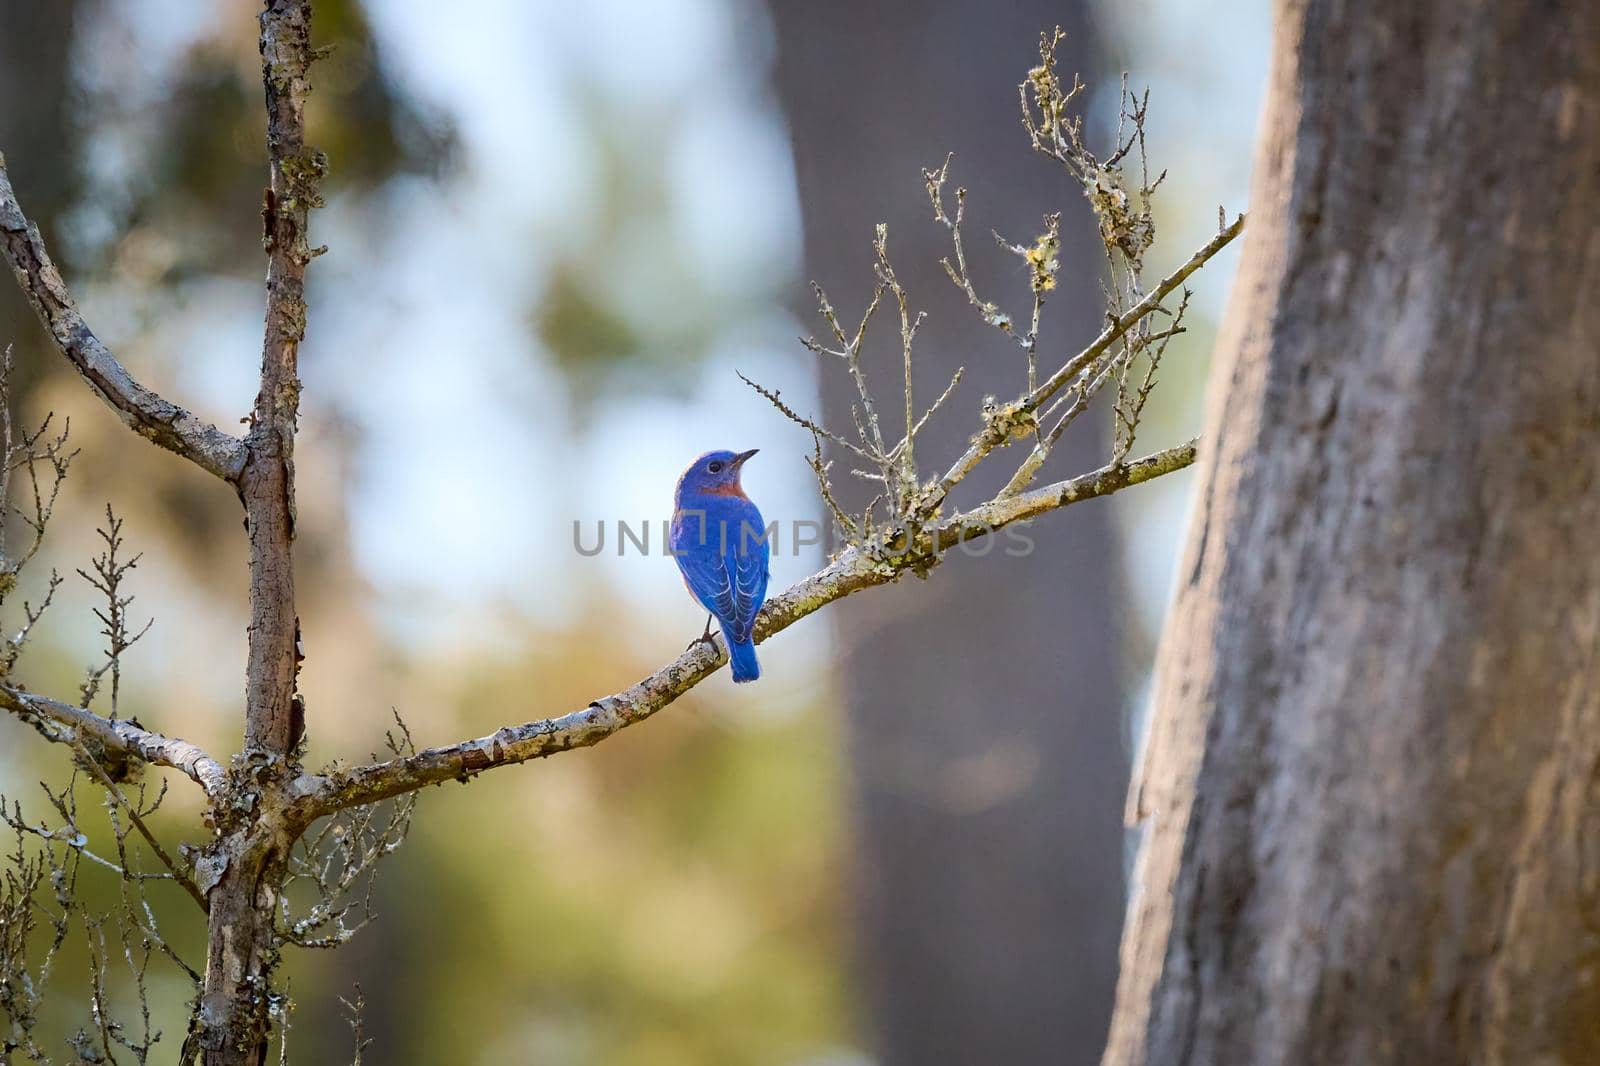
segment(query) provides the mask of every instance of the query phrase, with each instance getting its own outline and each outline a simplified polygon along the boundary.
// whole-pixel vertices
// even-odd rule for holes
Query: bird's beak
[[[735,468],[742,466],[745,462],[758,453],[759,449],[750,449],[752,450],[737,454],[734,459],[732,464]]]

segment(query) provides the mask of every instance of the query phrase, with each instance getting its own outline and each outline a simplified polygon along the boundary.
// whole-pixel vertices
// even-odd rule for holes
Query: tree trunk
[[[1135,803],[1150,823],[1138,870],[1108,1064],[1591,1064],[1600,1061],[1600,469],[1600,11],[1590,0],[1535,4],[1520,0],[1317,0],[1281,3],[1244,260],[1217,354],[1202,454],[1200,499],[1160,660],[1149,751]]]
[[[1106,509],[1088,506],[1029,530],[1036,544],[1030,558],[1009,557],[1001,543],[983,558],[952,557],[930,580],[843,604],[831,614],[839,639],[854,804],[855,862],[851,885],[869,1033],[885,1066],[1039,1063],[1072,1066],[1097,1062],[1109,1022],[1124,896],[1122,802],[1129,767],[1118,672],[1113,543]],[[857,316],[871,294],[872,227],[885,220],[897,272],[929,319],[917,337],[918,395],[931,402],[960,364],[967,373],[947,410],[934,417],[916,445],[926,467],[949,462],[979,427],[970,411],[985,393],[1014,397],[1025,382],[1025,360],[1015,344],[984,323],[939,267],[950,237],[933,219],[920,173],[954,151],[951,184],[969,187],[967,248],[982,294],[1021,318],[1031,297],[1015,260],[995,249],[987,230],[1031,242],[1048,210],[1066,211],[1062,281],[1046,312],[1044,351],[1072,350],[1099,328],[1097,244],[1080,191],[1031,150],[1017,117],[1015,86],[1037,60],[1038,34],[1064,21],[1072,35],[1061,52],[1064,68],[1092,77],[1097,58],[1081,4],[832,0],[771,5],[778,28],[778,83],[790,120],[804,220],[807,276],[825,286],[842,316]],[[1087,422],[1051,459],[1057,477],[1096,466],[1105,460],[1110,432]],[[867,367],[886,402],[899,394],[900,357],[893,323],[882,318]],[[834,426],[850,427],[852,387],[845,374],[823,366],[824,411]],[[994,469],[974,477],[958,507],[1005,479]],[[808,332],[821,327],[810,306],[801,312]],[[973,722],[981,720],[988,740],[974,748]],[[862,484],[846,475],[835,480],[842,493]],[[837,473],[859,463],[838,455]]]
[[[293,578],[294,498],[293,448],[298,412],[298,347],[306,328],[305,272],[315,254],[307,239],[309,210],[322,204],[316,188],[326,167],[326,157],[304,143],[304,106],[312,60],[310,0],[268,0],[260,17],[270,181],[263,198],[263,242],[268,255],[266,321],[259,387],[246,440],[248,458],[238,483],[250,545],[250,617],[245,699],[245,750],[233,778],[244,802],[227,814],[238,823],[220,825],[210,855],[220,877],[210,895],[207,963],[200,1016],[205,1066],[242,1066],[265,1063],[270,1030],[271,980],[279,955],[273,922],[290,849],[304,827],[285,818],[283,786],[295,773],[294,758],[305,728],[303,704],[297,692],[301,648]]]

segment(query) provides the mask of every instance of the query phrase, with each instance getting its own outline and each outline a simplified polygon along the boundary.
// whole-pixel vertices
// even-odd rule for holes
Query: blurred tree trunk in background
[[[1137,800],[1152,824],[1138,872],[1109,1064],[1591,1064],[1600,1061],[1600,315],[1600,11],[1592,2],[1315,2],[1281,4],[1244,259],[1215,364],[1201,463],[1202,494],[1160,660],[1150,753]]]
[[[77,0],[0,0],[0,117],[0,152],[6,156],[14,185],[62,263],[71,263],[70,248],[58,239],[55,226],[77,187],[76,129],[68,114],[71,32]],[[20,410],[31,387],[55,358],[21,291],[6,277],[0,287],[0,350],[7,344],[15,345],[13,402]]]
[[[1114,605],[1115,553],[1107,509],[1091,505],[1030,530],[1037,544],[1031,557],[952,558],[927,583],[840,605],[835,613],[855,799],[856,865],[853,888],[868,1027],[886,1066],[1096,1062],[1102,1049],[1114,989],[1117,940],[1124,904],[1122,801],[1128,762],[1119,678],[1119,614]],[[1037,60],[1037,34],[1063,21],[1072,35],[1062,51],[1063,69],[1093,76],[1096,54],[1079,4],[825,0],[820,3],[776,3],[779,89],[791,123],[805,229],[806,275],[824,285],[843,318],[858,316],[871,292],[872,225],[886,220],[895,269],[929,319],[918,337],[919,394],[931,402],[959,364],[968,368],[957,399],[918,440],[926,465],[950,461],[978,427],[970,407],[983,394],[1016,395],[1024,383],[1024,359],[1015,345],[984,324],[939,267],[949,236],[932,218],[920,172],[955,151],[951,183],[968,186],[968,253],[984,295],[1020,317],[1030,296],[1022,269],[988,240],[989,227],[1015,240],[1032,240],[1046,211],[1065,209],[1062,279],[1042,336],[1047,353],[1074,348],[1097,329],[1100,256],[1080,191],[1031,151],[1017,117],[1015,86]],[[1103,463],[1109,437],[1099,422],[1052,460],[1058,476]],[[839,367],[821,368],[828,422],[849,427],[851,387]],[[878,383],[898,391],[898,340],[887,316],[879,320]],[[801,309],[807,332],[823,328],[810,305]],[[847,475],[834,480],[843,490],[863,484]]]
[[[41,218],[53,218],[69,200],[73,187],[72,172],[75,162],[65,135],[71,128],[67,113],[71,33],[76,4],[75,0],[40,3],[35,0],[0,0],[0,24],[6,31],[0,35],[0,151],[8,155],[12,179],[20,195],[41,206],[32,210]],[[19,292],[8,291],[2,299],[15,302],[22,322],[33,322],[32,312]]]

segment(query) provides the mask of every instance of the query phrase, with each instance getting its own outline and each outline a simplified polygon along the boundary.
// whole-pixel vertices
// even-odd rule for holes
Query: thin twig
[[[209,903],[196,884],[163,847],[138,812],[94,757],[85,749],[80,741],[76,745],[81,757],[81,763],[89,769],[106,791],[109,797],[125,810],[134,826],[139,832],[158,859],[168,868],[173,878],[199,906],[202,912],[209,912]]]

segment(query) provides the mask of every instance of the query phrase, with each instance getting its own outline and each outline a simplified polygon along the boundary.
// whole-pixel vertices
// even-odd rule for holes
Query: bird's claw
[[[711,646],[715,651],[716,645],[716,639],[714,635],[707,633],[698,636],[689,642],[685,649],[686,652],[694,650],[698,646],[703,644]]]

